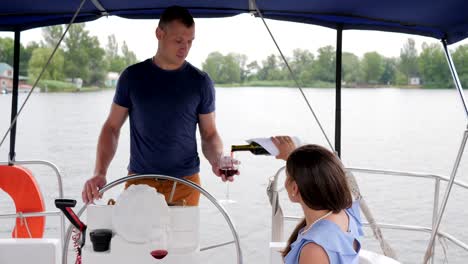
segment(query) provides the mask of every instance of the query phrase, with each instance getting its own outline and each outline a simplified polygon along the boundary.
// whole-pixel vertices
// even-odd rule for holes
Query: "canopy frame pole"
[[[338,25],[337,29],[336,56],[336,74],[335,81],[336,86],[335,117],[335,151],[337,155],[341,158],[341,91],[342,85],[341,87],[342,73],[342,45],[343,25]]]
[[[458,72],[457,74],[456,68],[451,55],[448,49],[448,45],[446,39],[441,40],[446,57],[449,68],[456,88],[458,92],[464,108],[466,115],[468,119],[468,110],[467,105],[464,94],[462,85],[459,79]]]
[[[468,126],[464,133],[463,138],[456,158],[446,190],[442,201],[440,210],[435,224],[433,227],[431,235],[425,254],[423,264],[427,264],[432,255],[433,245],[435,241],[436,236],[437,236],[441,221],[445,211],[446,207],[455,179],[457,171],[459,167],[462,156],[465,149],[466,144],[468,137]]]
[[[105,8],[103,7],[102,3],[98,0],[91,0],[92,4],[100,11],[102,16],[109,16],[109,14]]]
[[[13,82],[12,93],[11,116],[11,120],[10,124],[11,128],[10,139],[10,147],[9,154],[8,158],[10,166],[13,165],[12,161],[14,161],[16,155],[15,151],[16,139],[16,127],[17,123],[15,121],[17,113],[18,105],[18,98],[19,76],[19,70],[20,48],[20,31],[15,29],[14,36],[14,46],[13,69]]]
[[[10,125],[0,141],[0,147],[2,146],[6,138],[12,130],[16,123],[19,116],[22,112],[29,99],[45,71],[59,47],[59,46],[64,38],[70,27],[74,22],[81,10],[83,6],[87,0],[81,0],[81,2],[70,22],[67,26],[61,37],[53,50],[46,63],[41,70],[32,87],[29,91],[28,94],[22,104],[17,113],[13,116],[12,112],[12,120]],[[19,51],[18,52],[18,70],[19,68]],[[19,50],[19,46],[19,45],[15,45],[15,49],[17,46]],[[15,32],[15,42],[16,40],[16,30]],[[19,70],[14,71],[19,74]],[[19,34],[17,40],[19,43]]]
[[[459,167],[462,156],[463,155],[468,137],[468,126],[465,130],[463,138],[452,170],[449,182],[447,186],[438,216],[432,231],[431,235],[425,254],[423,263],[426,264],[432,256],[434,243],[439,230],[441,221],[445,211],[446,207],[455,179],[457,171]],[[466,101],[464,95],[463,89],[456,70],[453,60],[449,51],[446,39],[444,39],[440,42],[442,42],[443,47],[446,57],[448,65],[452,75],[453,80],[458,92],[464,108],[465,112],[468,118],[468,111]]]

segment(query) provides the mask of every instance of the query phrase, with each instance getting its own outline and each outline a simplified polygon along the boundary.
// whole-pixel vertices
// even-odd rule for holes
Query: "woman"
[[[305,145],[294,150],[295,146],[290,137],[273,137],[272,140],[279,150],[278,158],[287,160],[286,169],[287,176],[285,186],[290,200],[301,205],[305,217],[297,226],[289,238],[287,246],[283,252],[285,264],[325,263],[336,264],[358,263],[358,255],[360,248],[359,236],[362,235],[358,202],[353,202],[343,166],[340,161],[332,152],[318,145]]]

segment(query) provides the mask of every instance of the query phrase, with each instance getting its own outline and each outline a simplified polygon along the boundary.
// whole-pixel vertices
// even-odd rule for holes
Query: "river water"
[[[344,89],[342,100],[342,159],[347,167],[352,167],[433,173],[449,177],[466,125],[466,117],[460,100],[455,90],[415,90],[387,89]],[[16,151],[18,160],[42,159],[55,163],[64,173],[63,183],[65,195],[79,201],[77,208],[81,207],[81,187],[93,171],[97,139],[102,124],[108,113],[113,94],[111,90],[86,93],[35,93],[19,119]],[[305,142],[326,145],[328,144],[305,104],[298,90],[289,88],[247,88],[217,88],[217,126],[226,146],[243,143],[250,138],[284,134],[297,136]],[[240,153],[237,157],[242,161],[241,174],[234,182],[229,184],[230,198],[237,202],[225,205],[239,231],[245,263],[268,263],[271,220],[271,210],[266,193],[268,179],[285,163],[268,156],[255,156],[248,153]],[[426,226],[431,226],[434,182],[430,180],[361,174],[356,174],[361,190],[378,222]],[[455,186],[440,228],[464,241],[468,242],[467,211],[468,192]],[[384,234],[404,263],[421,263],[429,234],[403,231],[384,230]],[[207,199],[201,198],[201,247],[232,240],[232,236],[222,217]],[[305,89],[306,93],[330,141],[334,142],[334,89]],[[109,181],[125,176],[129,149],[129,130],[127,122],[121,133],[118,151],[109,169],[108,177]],[[57,182],[51,169],[35,166],[30,167],[36,175],[45,197],[49,199],[48,209],[54,210],[52,201],[57,195]],[[225,199],[226,185],[213,176],[206,160],[201,158],[202,186],[219,199]],[[202,252],[208,263],[235,263],[235,253],[233,245],[221,249]],[[11,95],[0,95],[0,132],[2,137],[9,124]],[[464,263],[468,255],[448,241],[445,249],[450,263]],[[288,202],[283,192],[281,200],[286,215],[300,214],[300,207]],[[11,200],[5,193],[0,192],[0,210],[10,212],[15,210]],[[363,248],[378,251],[378,245],[373,238],[370,230],[366,229]],[[468,182],[468,162],[464,158],[457,175],[457,180]],[[6,238],[13,224],[11,220],[0,220],[0,234]],[[45,235],[53,238],[58,235],[57,221],[52,218]],[[0,148],[1,161],[6,161],[9,146],[8,141]],[[121,189],[116,188],[105,194],[105,199],[117,196]],[[436,254],[438,263],[443,261],[443,247],[438,246]],[[285,233],[290,232],[294,224],[288,222]],[[24,100],[26,94],[20,94],[20,103]],[[446,186],[442,183],[441,199]]]

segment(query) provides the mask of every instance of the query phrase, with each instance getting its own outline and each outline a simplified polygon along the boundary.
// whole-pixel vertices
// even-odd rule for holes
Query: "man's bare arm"
[[[218,176],[222,176],[219,170],[218,162],[221,155],[223,151],[223,144],[221,139],[217,131],[215,119],[215,113],[214,112],[207,114],[199,114],[199,128],[201,136],[202,146],[202,150],[204,155],[210,163],[212,167],[213,173]],[[223,178],[224,182],[226,179],[224,176]]]
[[[98,190],[106,184],[106,178],[107,170],[116,152],[121,128],[128,116],[128,109],[113,103],[108,117],[102,127],[98,141],[95,166],[94,175],[85,183],[82,194],[83,201],[86,203],[90,203],[95,199],[99,198]]]

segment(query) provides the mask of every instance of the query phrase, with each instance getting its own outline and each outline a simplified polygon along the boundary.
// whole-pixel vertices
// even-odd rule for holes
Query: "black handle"
[[[56,199],[55,202],[55,206],[60,209],[64,208],[65,207],[75,207],[76,203],[77,203],[76,200],[70,199]]]
[[[78,217],[71,208],[75,206],[76,204],[76,200],[68,199],[56,199],[55,202],[55,206],[63,212],[64,214],[68,219],[79,231],[83,232],[86,230],[86,226]]]
[[[81,221],[71,208],[72,208],[77,204],[76,200],[70,199],[56,199],[55,202],[55,206],[62,211],[67,218],[82,234],[81,248],[82,247],[83,247],[85,243],[86,230],[87,226]]]

